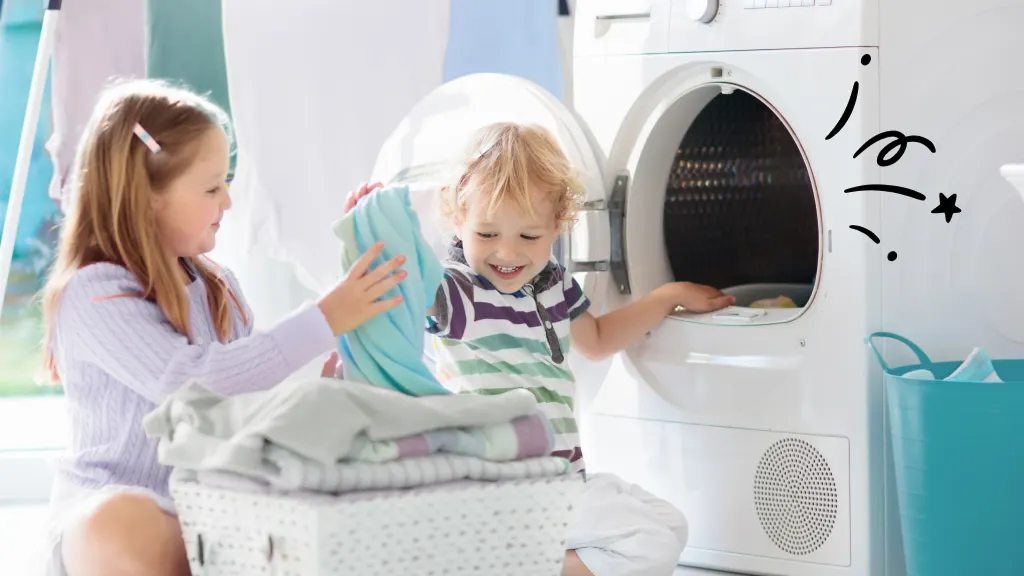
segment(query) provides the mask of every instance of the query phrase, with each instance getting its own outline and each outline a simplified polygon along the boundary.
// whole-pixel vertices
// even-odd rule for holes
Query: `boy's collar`
[[[533,284],[535,292],[541,292],[549,289],[553,286],[557,284],[556,272],[558,265],[553,259],[550,259],[545,267],[527,284]],[[465,258],[462,241],[458,237],[454,237],[448,246],[449,260],[467,267],[470,267]],[[479,274],[474,271],[474,275],[480,280],[487,289],[497,289],[483,275]],[[514,293],[518,295],[522,293],[521,289]]]

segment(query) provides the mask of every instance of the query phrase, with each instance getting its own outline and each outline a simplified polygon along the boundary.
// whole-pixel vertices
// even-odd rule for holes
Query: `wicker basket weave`
[[[409,490],[383,491],[337,498],[266,494],[211,487],[188,480],[172,480],[171,491],[177,508],[194,576],[308,576],[325,575],[366,576],[416,575],[558,576],[561,572],[571,512],[584,483],[576,473],[563,476],[507,482],[468,482]]]

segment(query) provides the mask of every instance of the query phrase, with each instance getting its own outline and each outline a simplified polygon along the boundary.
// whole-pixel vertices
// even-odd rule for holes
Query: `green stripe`
[[[549,353],[546,343],[535,338],[522,338],[506,334],[496,334],[467,341],[448,340],[443,342],[447,347],[454,347],[461,344],[473,350],[484,350],[493,352],[516,349],[525,349],[530,352],[545,355]]]
[[[541,387],[530,387],[494,388],[473,390],[472,393],[484,395],[500,395],[516,389],[525,389],[532,393],[537,399],[541,403],[549,402],[554,403],[558,403],[566,405],[571,409],[573,408],[573,400],[571,397],[562,395],[555,391],[549,388],[540,386]]]
[[[578,433],[577,424],[575,418],[554,418],[549,419],[556,434],[571,434]]]
[[[451,339],[438,339],[443,346],[451,348],[463,345],[472,350],[483,350],[494,352],[525,349],[526,351],[548,357],[551,353],[546,341],[535,338],[522,338],[507,334],[494,334],[469,341],[462,341]],[[558,340],[564,353],[568,350],[569,338],[565,337]]]
[[[571,372],[554,366],[546,362],[526,362],[522,363],[492,362],[481,359],[472,359],[470,360],[461,360],[450,363],[445,363],[444,367],[452,373],[461,377],[490,374],[501,374],[558,379],[568,381],[573,381]]]

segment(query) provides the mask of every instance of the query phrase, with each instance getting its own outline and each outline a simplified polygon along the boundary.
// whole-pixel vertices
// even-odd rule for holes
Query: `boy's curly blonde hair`
[[[488,213],[492,213],[502,201],[510,200],[531,217],[535,215],[530,189],[531,184],[539,191],[549,194],[554,207],[556,222],[562,230],[570,228],[575,222],[586,193],[576,170],[569,161],[550,132],[539,126],[503,122],[485,126],[474,135],[462,161],[458,164],[453,182],[441,189],[440,202],[441,213],[449,223],[453,224],[466,213],[471,202],[486,201]]]

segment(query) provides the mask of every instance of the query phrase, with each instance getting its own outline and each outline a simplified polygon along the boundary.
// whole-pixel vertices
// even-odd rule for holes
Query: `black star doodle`
[[[948,198],[945,194],[940,193],[939,205],[930,212],[933,213],[940,213],[944,214],[947,223],[950,223],[953,216],[953,214],[963,212],[960,208],[956,206],[956,202],[957,194],[951,194]]]
[[[876,159],[876,164],[881,167],[891,166],[900,160],[911,143],[920,144],[933,154],[936,153],[936,147],[929,139],[918,135],[906,135],[897,130],[888,130],[871,137],[852,155],[854,159],[874,144],[885,139],[892,140],[880,149]],[[877,191],[897,194],[920,201],[926,200],[926,196],[918,191],[901,186],[888,184],[865,184],[845,189],[845,193],[868,191]],[[859,90],[859,82],[855,81],[848,100],[839,120],[825,138],[826,141],[831,139],[843,129],[849,120],[856,106]],[[953,214],[963,212],[955,205],[956,193],[948,197],[940,193],[940,204],[931,212],[945,214],[947,224],[951,221]],[[880,240],[875,233],[862,226],[850,225],[849,228],[865,235],[876,244],[880,244]],[[870,55],[866,54],[861,57],[860,61],[863,66],[869,65],[871,61]],[[898,255],[894,250],[887,253],[888,261],[895,261]]]

